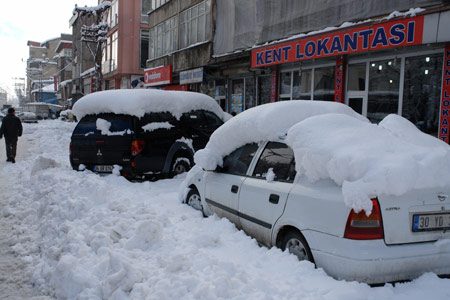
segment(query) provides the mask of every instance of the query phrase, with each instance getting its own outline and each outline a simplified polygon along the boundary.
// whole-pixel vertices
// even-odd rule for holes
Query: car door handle
[[[274,194],[270,194],[269,201],[270,203],[277,204],[279,203],[279,195]]]
[[[232,185],[231,190],[232,193],[237,193],[238,191],[238,186],[236,185]]]

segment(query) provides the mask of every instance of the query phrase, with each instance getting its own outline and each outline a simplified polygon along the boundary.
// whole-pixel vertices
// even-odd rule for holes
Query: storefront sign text
[[[442,84],[443,84],[442,93],[440,123],[439,134],[439,138],[449,144],[450,127],[449,122],[450,124],[450,46],[445,48],[444,61],[443,79]]]
[[[338,102],[343,102],[343,98],[344,94],[343,90],[344,80],[344,59],[339,57],[336,61],[335,78],[335,101]]]
[[[202,67],[200,68],[198,68],[186,71],[180,72],[180,84],[200,83],[204,81],[204,68]]]
[[[168,84],[172,84],[172,65],[168,65],[170,66],[156,67],[158,68],[145,69],[144,72],[144,85],[147,86],[156,86]]]
[[[417,45],[422,43],[424,16],[417,16],[415,17],[358,27],[353,29],[309,37],[262,48],[256,49],[252,51],[252,68],[261,67],[298,61],[360,52],[384,49],[403,46]]]

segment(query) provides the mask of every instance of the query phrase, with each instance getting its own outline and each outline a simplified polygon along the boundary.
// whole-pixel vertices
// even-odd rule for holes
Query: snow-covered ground
[[[450,280],[428,273],[411,282],[379,287],[370,287],[363,283],[339,281],[328,276],[308,262],[300,262],[293,256],[276,249],[262,247],[226,220],[215,217],[203,218],[201,214],[178,201],[178,189],[185,176],[156,182],[132,183],[115,175],[101,176],[88,172],[76,172],[71,169],[68,158],[70,135],[75,125],[54,119],[33,124],[24,124],[24,134],[22,138],[27,140],[28,148],[15,165],[0,161],[0,175],[16,184],[15,192],[6,199],[8,193],[0,192],[0,202],[9,202],[2,210],[2,223],[10,226],[11,230],[8,242],[13,252],[22,262],[25,273],[31,275],[31,282],[41,294],[63,299],[276,299],[408,299],[450,299]],[[0,278],[8,277],[4,270],[0,270]],[[5,151],[3,144],[0,151]]]

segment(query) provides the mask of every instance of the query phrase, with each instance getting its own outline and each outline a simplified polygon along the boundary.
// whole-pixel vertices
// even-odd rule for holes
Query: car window
[[[269,142],[266,146],[257,163],[253,175],[254,177],[266,179],[266,176],[271,168],[275,176],[274,179],[276,181],[282,181],[293,182],[296,173],[295,168],[295,164],[293,151],[289,148],[286,144],[277,142]]]
[[[193,111],[189,113],[184,113],[182,117],[184,121],[188,123],[190,127],[197,129],[204,128],[206,124],[205,116],[204,116],[203,112],[199,111]]]
[[[223,121],[217,117],[214,113],[207,111],[204,112],[204,113],[207,123],[207,127],[215,129],[219,127],[223,124]]]
[[[74,135],[88,135],[93,134],[97,135],[101,133],[97,128],[96,123],[97,119],[102,119],[110,123],[109,131],[113,133],[116,132],[123,132],[126,134],[131,134],[133,129],[133,120],[132,116],[124,115],[104,114],[99,115],[89,115],[82,118],[74,130]]]
[[[96,121],[97,117],[95,116],[89,115],[84,117],[79,121],[79,122],[74,130],[73,134],[76,135],[97,134],[100,132],[96,129]]]
[[[237,149],[230,154],[225,157],[223,161],[223,167],[219,167],[216,172],[224,173],[236,175],[245,175],[252,160],[258,148],[258,144],[254,143],[250,143],[252,144],[247,144]]]

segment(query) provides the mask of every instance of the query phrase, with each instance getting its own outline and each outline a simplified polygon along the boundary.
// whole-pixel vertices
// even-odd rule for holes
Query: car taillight
[[[69,153],[71,157],[72,154],[72,142],[70,142],[69,149]]]
[[[351,210],[347,222],[344,234],[344,238],[362,240],[383,239],[384,237],[381,214],[379,204],[377,199],[372,199],[372,212],[368,217],[364,211],[360,211],[359,213],[355,213],[354,210]]]
[[[141,140],[133,140],[131,144],[131,152],[132,156],[136,156],[137,155],[143,150],[145,143],[145,141]]]

